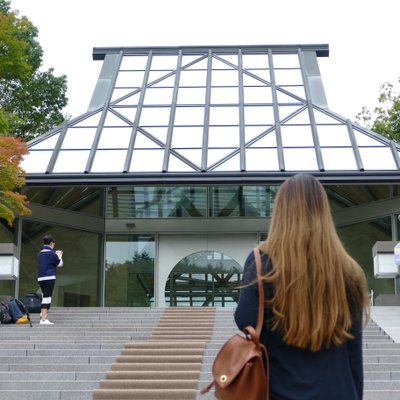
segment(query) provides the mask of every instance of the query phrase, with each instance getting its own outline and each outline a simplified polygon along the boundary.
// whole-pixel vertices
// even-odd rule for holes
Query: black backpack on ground
[[[10,324],[14,322],[9,310],[7,303],[8,302],[2,301],[0,304],[0,324]]]
[[[29,323],[32,328],[32,324],[30,319],[29,312],[24,304],[19,300],[15,298],[12,298],[7,305],[10,313],[12,317],[14,323],[20,324]]]
[[[40,313],[41,311],[42,296],[40,294],[34,293],[27,293],[21,300],[21,301],[26,307],[30,314],[31,313]]]

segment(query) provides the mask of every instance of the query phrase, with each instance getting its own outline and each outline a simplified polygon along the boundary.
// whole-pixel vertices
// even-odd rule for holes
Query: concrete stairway
[[[100,380],[104,378],[126,342],[132,341],[143,342],[148,339],[157,325],[164,310],[144,308],[53,308],[48,317],[56,324],[52,326],[39,326],[39,314],[32,314],[33,328],[28,325],[0,325],[0,400],[92,400],[92,390],[98,387]]]
[[[137,342],[127,343],[123,351],[112,366],[112,370],[100,384],[100,389],[95,390],[93,394],[93,400],[146,399],[173,400],[177,399],[192,400],[196,399],[196,392],[203,360],[203,355],[206,344],[211,338],[214,326],[215,308],[168,308],[161,317],[158,325],[147,342]]]
[[[33,329],[26,325],[0,325],[0,400],[46,400],[149,399],[189,399],[208,400],[213,399],[213,394],[199,395],[199,389],[211,381],[211,366],[217,352],[226,339],[236,332],[232,309],[195,309],[101,308],[53,308],[49,317],[55,322],[55,326],[39,326],[37,314],[32,315],[34,324]],[[365,400],[400,400],[400,345],[393,342],[374,322],[370,322],[364,333]],[[112,394],[118,397],[108,397]]]

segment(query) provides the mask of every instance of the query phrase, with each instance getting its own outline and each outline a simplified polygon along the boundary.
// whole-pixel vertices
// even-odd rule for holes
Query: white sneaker
[[[47,319],[43,320],[40,320],[40,325],[53,325],[55,324],[51,322]]]

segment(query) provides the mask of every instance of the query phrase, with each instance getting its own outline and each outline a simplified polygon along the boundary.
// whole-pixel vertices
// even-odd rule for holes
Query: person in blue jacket
[[[50,235],[45,235],[43,238],[43,245],[37,256],[38,262],[38,282],[42,291],[42,299],[40,319],[40,325],[54,325],[47,318],[48,311],[51,305],[52,295],[55,284],[57,267],[63,266],[63,262],[62,258],[63,252],[60,250],[54,251],[55,243],[54,237]]]
[[[321,184],[311,175],[297,174],[285,181],[279,189],[274,204],[270,227],[266,241],[260,245],[265,293],[265,321],[261,336],[269,355],[270,400],[361,400],[363,395],[362,329],[369,316],[369,300],[365,275],[359,264],[349,256],[338,237],[332,218],[327,195]],[[235,313],[236,324],[241,331],[247,326],[257,326],[258,290],[254,256],[252,251],[245,262],[240,297]]]

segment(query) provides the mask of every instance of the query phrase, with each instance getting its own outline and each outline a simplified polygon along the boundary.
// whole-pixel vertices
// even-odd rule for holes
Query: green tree
[[[400,142],[400,93],[396,91],[394,85],[389,82],[385,82],[380,89],[378,101],[380,105],[375,108],[373,112],[369,111],[366,107],[363,107],[362,111],[355,117],[362,122],[366,126],[376,132],[390,139]],[[400,84],[400,77],[398,82]]]
[[[54,76],[54,68],[47,71],[38,71],[42,64],[43,51],[37,39],[38,30],[25,16],[19,17],[17,11],[10,11],[10,2],[6,0],[0,0],[0,134],[11,134],[26,141],[46,132],[65,121],[66,116],[62,114],[62,110],[67,104],[66,92],[67,88],[67,80],[65,75],[58,77]]]

